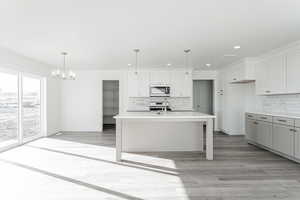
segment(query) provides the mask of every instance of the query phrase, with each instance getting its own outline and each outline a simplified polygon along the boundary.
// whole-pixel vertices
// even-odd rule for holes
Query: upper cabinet
[[[300,82],[299,78],[300,70],[300,52],[297,48],[296,50],[292,50],[271,56],[258,62],[256,66],[256,94],[260,95],[287,94],[300,93]]]
[[[255,71],[254,62],[247,59],[231,67],[231,72],[229,78],[229,82],[232,83],[246,83],[255,81]]]
[[[137,74],[133,71],[129,71],[128,74],[128,96],[131,97],[149,97],[149,91],[150,83],[149,78],[150,80],[150,76],[149,72],[145,71],[139,71]]]
[[[170,82],[170,71],[151,71],[150,74],[150,83],[153,84],[159,84],[168,85]]]
[[[286,73],[287,71],[286,75],[287,83],[286,81],[287,92],[290,93],[299,93],[300,91],[300,81],[299,77],[300,71],[300,50],[295,50],[295,51],[288,53],[286,57],[286,66],[287,68]]]
[[[128,97],[149,97],[149,89],[151,85],[160,85],[158,84],[166,85],[170,85],[171,89],[171,97],[192,97],[192,87],[193,89],[192,80],[192,74],[190,71],[188,74],[183,70],[161,71],[155,70],[157,71],[139,71],[136,75],[134,71],[129,71],[127,76],[128,84]]]
[[[280,55],[273,56],[263,60],[257,63],[256,68],[256,93],[259,95],[282,94],[286,92],[286,74],[285,55],[283,54],[278,54]]]
[[[192,72],[186,73],[186,71],[172,71],[171,74],[170,84],[171,88],[171,97],[191,97],[192,95],[192,87],[193,89],[192,80]]]

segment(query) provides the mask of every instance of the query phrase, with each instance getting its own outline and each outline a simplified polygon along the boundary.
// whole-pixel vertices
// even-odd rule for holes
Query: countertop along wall
[[[47,135],[51,135],[60,131],[60,91],[60,81],[53,79],[49,76],[51,72],[52,66],[47,65],[39,62],[35,60],[25,57],[7,49],[0,47],[0,68],[10,70],[36,75],[42,76],[46,78],[47,94],[46,93],[47,111]]]

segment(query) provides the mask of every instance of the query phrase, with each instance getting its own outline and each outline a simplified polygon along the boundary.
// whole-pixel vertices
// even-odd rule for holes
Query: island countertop
[[[194,139],[198,138],[201,151],[203,150],[203,142],[204,138],[203,134],[204,130],[204,124],[206,124],[206,138],[205,136],[206,144],[206,156],[207,160],[213,160],[213,125],[215,116],[198,112],[160,112],[160,115],[156,112],[125,112],[113,117],[116,119],[116,160],[121,162],[121,156],[123,149],[123,145],[128,152],[128,145],[132,149],[140,149],[141,152],[164,151],[180,151],[190,150],[189,146],[195,142]],[[149,137],[149,135],[153,135],[154,132],[158,134],[154,137]]]
[[[127,112],[114,116],[115,119],[184,119],[188,118],[190,119],[195,118],[193,119],[206,118],[204,119],[212,118],[212,119],[217,117],[215,115],[211,115],[198,112],[160,112],[160,114],[159,114],[156,112]]]

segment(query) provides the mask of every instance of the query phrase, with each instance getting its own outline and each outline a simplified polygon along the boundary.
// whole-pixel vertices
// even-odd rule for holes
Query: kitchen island
[[[206,124],[206,160],[213,160],[213,123],[214,115],[209,115],[197,112],[163,112],[159,113],[151,112],[125,112],[114,117],[116,120],[116,160],[121,162],[121,156],[122,152],[140,152],[163,151],[203,151],[203,140],[204,142],[203,132],[204,124]]]

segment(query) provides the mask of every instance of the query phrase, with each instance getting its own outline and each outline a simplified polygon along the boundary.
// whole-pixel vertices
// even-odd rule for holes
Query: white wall
[[[124,100],[125,98],[124,84],[125,74],[123,71],[110,71],[88,70],[78,70],[80,71],[75,71],[76,75],[76,80],[72,81],[62,81],[61,94],[61,125],[63,131],[102,131],[102,117],[103,113],[102,98],[103,91],[102,90],[102,80],[119,80],[120,104],[120,110],[123,111],[125,102]]]
[[[222,95],[218,92],[219,104],[218,103],[220,113],[219,114],[219,118],[218,125],[221,131],[231,135],[237,135],[244,134],[244,124],[243,120],[246,107],[246,96],[248,88],[247,84],[233,84],[229,83],[230,81],[230,74],[232,73],[231,69],[224,68],[226,69],[220,70],[218,76],[218,80],[220,83],[218,86],[218,91],[223,90]]]
[[[46,98],[47,105],[46,109],[47,114],[46,118],[47,124],[47,136],[60,131],[60,119],[59,115],[60,111],[60,83],[56,80],[52,80],[49,76],[51,70],[51,66],[44,64],[39,62],[17,54],[7,49],[0,47],[0,68],[18,71],[19,72],[27,73],[41,76],[46,78],[46,84],[48,89],[48,93],[46,94],[47,100]]]

